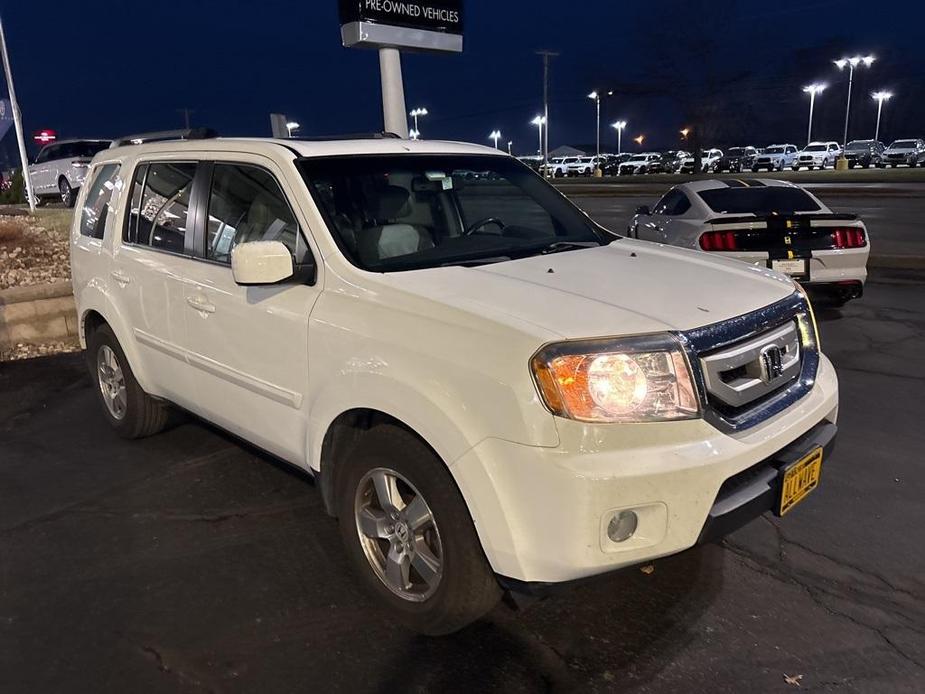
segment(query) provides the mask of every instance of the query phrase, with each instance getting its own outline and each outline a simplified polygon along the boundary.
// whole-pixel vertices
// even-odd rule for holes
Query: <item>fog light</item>
[[[607,533],[610,540],[616,543],[622,542],[630,538],[636,531],[638,524],[638,518],[636,513],[632,511],[622,511],[612,517],[608,524]]]

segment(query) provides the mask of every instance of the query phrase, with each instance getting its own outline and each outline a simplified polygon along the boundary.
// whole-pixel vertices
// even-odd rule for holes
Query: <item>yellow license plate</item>
[[[779,515],[784,515],[799,503],[819,485],[823,454],[823,450],[820,446],[798,461],[789,466],[785,471],[782,479]]]

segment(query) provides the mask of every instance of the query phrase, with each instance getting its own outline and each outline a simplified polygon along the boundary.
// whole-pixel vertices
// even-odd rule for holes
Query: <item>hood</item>
[[[475,267],[445,267],[383,275],[391,286],[471,313],[523,328],[534,327],[542,339],[585,338],[691,329],[737,317],[773,303],[793,293],[795,285],[784,276],[734,260],[717,258],[703,253],[622,238],[606,246],[558,253]]]

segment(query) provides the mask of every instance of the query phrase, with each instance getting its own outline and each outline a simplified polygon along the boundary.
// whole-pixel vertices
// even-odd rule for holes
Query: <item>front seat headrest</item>
[[[385,222],[399,218],[409,213],[410,194],[404,187],[388,185],[375,191],[375,199],[372,205],[377,222]]]

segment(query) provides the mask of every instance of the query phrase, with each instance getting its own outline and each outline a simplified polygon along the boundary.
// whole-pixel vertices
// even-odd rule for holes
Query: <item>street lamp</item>
[[[683,140],[686,141],[688,138],[690,132],[690,128],[685,127],[679,131],[681,135]]]
[[[418,140],[420,137],[420,133],[417,129],[413,128],[409,131],[409,138],[413,140]]]
[[[507,146],[508,151],[509,155],[512,155],[512,149],[513,141],[508,141]]]
[[[879,131],[881,119],[881,114],[884,101],[888,101],[894,95],[890,92],[884,91],[879,91],[872,94],[872,98],[878,102],[878,106],[875,136],[875,141],[879,141]]]
[[[628,121],[623,120],[617,121],[610,125],[617,130],[618,140],[618,154],[622,154],[622,132],[625,128]]]
[[[810,94],[809,122],[807,140],[807,144],[812,141],[811,132],[812,134],[812,123],[814,108],[815,95],[824,91],[827,85],[822,83],[815,83],[804,87],[802,92]]]
[[[290,121],[286,123],[286,128],[288,133],[288,137],[291,139],[295,131],[299,130],[300,126],[299,122]]]
[[[498,148],[498,143],[502,135],[499,130],[493,130],[488,137],[494,141],[494,145],[497,150]]]
[[[601,152],[600,143],[601,100],[602,95],[595,90],[588,94],[588,98],[594,100],[596,105],[596,152],[599,158]],[[608,91],[607,96],[613,96],[613,91]]]
[[[420,137],[419,124],[418,119],[428,115],[428,109],[421,107],[412,110],[409,115],[413,118],[414,124],[414,129],[417,133],[417,137],[412,139],[417,139]]]
[[[847,66],[849,69],[849,81],[845,120],[844,131],[844,139],[843,146],[847,145],[849,119],[854,69],[862,64],[869,68],[875,60],[874,56],[854,56],[833,61],[836,66],[843,71]]]
[[[634,143],[635,141],[640,148],[641,148],[645,139],[644,135],[641,134],[634,138]]]
[[[546,117],[537,115],[530,123],[538,127],[539,137],[539,152],[542,157],[543,149],[543,128],[546,122]]]

